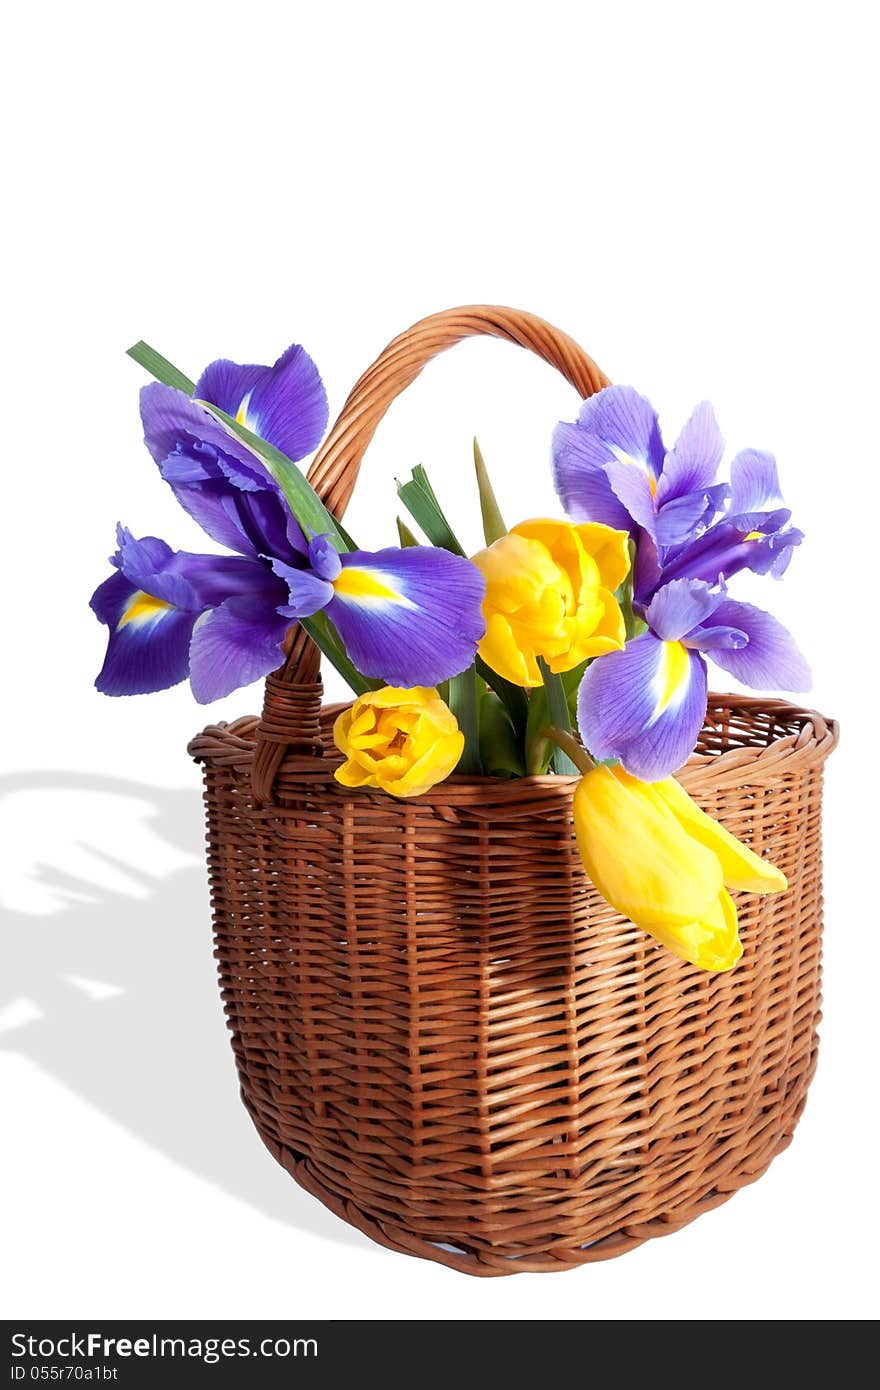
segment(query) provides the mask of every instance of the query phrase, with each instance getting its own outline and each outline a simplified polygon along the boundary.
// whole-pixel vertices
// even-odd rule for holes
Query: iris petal
[[[712,616],[713,629],[717,623],[723,634],[732,630],[745,635],[746,641],[737,645],[731,644],[720,637],[710,648],[707,641],[704,645],[714,663],[748,686],[761,690],[807,691],[811,684],[810,668],[787,629],[770,614],[753,605],[735,601],[725,601],[716,608]]]
[[[268,369],[264,366],[253,364],[238,364],[226,359],[219,359],[209,364],[197,381],[193,394],[195,398],[213,404],[235,419],[242,403]]]
[[[674,499],[702,492],[714,482],[723,453],[724,443],[711,404],[706,400],[697,405],[681,431],[673,448],[666,456],[656,492],[658,509]]]
[[[267,675],[280,666],[283,659],[282,643],[290,623],[290,619],[277,613],[258,597],[242,596],[227,600],[224,604],[203,616],[193,632],[190,650],[190,675],[193,694],[199,703],[210,703]]]
[[[155,382],[141,390],[140,401],[145,443],[181,505],[214,540],[234,551],[250,556],[269,553],[292,562],[308,548],[302,531],[292,514],[277,483],[261,461],[202,406],[175,389]]]
[[[651,630],[664,641],[676,641],[689,633],[711,615],[724,598],[724,594],[703,581],[690,579],[677,579],[662,586],[654,595],[644,613]]]
[[[730,504],[731,514],[768,510],[781,507],[783,503],[778,477],[776,461],[772,454],[755,450],[744,450],[733,459],[730,470],[731,480],[731,493]]]
[[[722,577],[729,578],[745,568],[759,574],[770,572],[778,576],[788,564],[792,550],[803,538],[802,532],[788,525],[790,513],[786,508],[770,512],[749,512],[722,518],[693,541],[683,546],[663,563],[663,576],[665,580],[684,577],[701,579],[713,585]]]
[[[254,433],[276,447],[290,459],[299,460],[312,451],[320,441],[328,423],[328,405],[326,393],[315,363],[302,346],[294,344],[258,379],[240,408],[243,423]]]
[[[183,610],[141,590],[118,571],[99,586],[91,600],[91,606],[96,615],[109,629],[108,648],[102,668],[95,682],[96,688],[103,694],[115,696],[153,693],[174,686],[186,678],[189,670],[189,643],[199,611]]]
[[[629,532],[632,528],[632,519],[613,491],[604,468],[610,456],[603,443],[587,434],[576,425],[562,422],[554,430],[552,448],[552,465],[555,489],[566,512],[574,521],[598,523]]]
[[[485,628],[481,607],[485,585],[475,565],[442,549],[414,547],[374,552],[352,552],[341,557],[342,569],[326,612],[338,630],[352,661],[364,675],[381,679],[391,686],[431,686],[465,670],[473,661],[477,643]]]
[[[242,556],[207,555],[174,551],[163,541],[155,537],[136,539],[127,528],[120,526],[117,532],[119,549],[113,561],[133,585],[178,607],[199,612],[241,592],[264,593],[276,603],[284,600],[284,587],[262,563]]]
[[[277,561],[272,563],[274,571],[286,582],[288,589],[288,595],[280,610],[287,616],[294,619],[307,618],[326,607],[333,597],[334,592],[331,584],[308,570],[297,570]]]
[[[586,746],[597,760],[616,759],[628,772],[644,781],[656,781],[681,767],[693,750],[705,716],[707,701],[706,664],[699,654],[645,632],[620,651],[611,653],[590,664],[582,681],[578,698],[578,722]]]
[[[301,345],[292,344],[271,367],[248,364],[242,365],[223,359],[211,363],[196,383],[195,397],[215,405],[294,461],[301,459],[316,447],[327,427],[328,407],[326,393],[315,363]]]
[[[605,448],[605,459],[628,457],[642,465],[645,471],[655,478],[659,478],[663,466],[664,450],[656,413],[650,402],[631,387],[624,385],[612,385],[598,392],[584,402],[578,416],[577,426],[586,434],[601,442]]]

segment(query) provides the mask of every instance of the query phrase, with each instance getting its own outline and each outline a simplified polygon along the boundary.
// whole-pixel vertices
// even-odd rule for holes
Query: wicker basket
[[[738,904],[745,955],[731,972],[713,976],[686,965],[608,907],[586,880],[573,839],[570,778],[536,777],[511,781],[454,777],[412,802],[342,787],[331,776],[337,760],[330,733],[338,707],[322,707],[317,652],[299,631],[284,670],[267,680],[264,716],[208,727],[189,749],[204,765],[211,889],[219,974],[245,1105],[268,1149],[300,1184],[342,1218],[386,1246],[479,1275],[560,1270],[623,1253],[651,1237],[675,1231],[758,1177],[792,1138],[816,1063],[822,917],[820,823],[823,763],[838,738],[834,721],[777,700],[712,695],[703,735],[680,780],[703,807],[784,870],[791,886],[783,895],[743,897]],[[480,306],[429,317],[393,341],[357,384],[308,475],[327,505],[341,517],[356,479],[361,457],[388,404],[434,355],[467,335],[490,334],[526,346],[557,367],[584,397],[607,381],[572,340],[529,314]]]

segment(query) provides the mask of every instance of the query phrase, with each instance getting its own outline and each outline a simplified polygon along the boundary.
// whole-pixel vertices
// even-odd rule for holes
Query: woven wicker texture
[[[791,1140],[815,1068],[820,1001],[822,909],[820,824],[823,762],[838,738],[835,723],[782,701],[713,695],[701,742],[680,779],[702,806],[786,873],[790,887],[783,895],[738,899],[744,955],[732,972],[713,976],[683,963],[611,909],[589,884],[576,851],[571,815],[572,778],[548,777],[511,780],[454,777],[420,798],[402,803],[379,792],[348,792],[333,781],[332,722],[340,707],[323,707],[314,651],[296,638],[285,670],[267,681],[264,716],[208,727],[189,747],[204,765],[210,881],[220,982],[246,1107],[267,1147],[299,1183],[339,1215],[382,1244],[481,1276],[559,1270],[620,1254],[650,1237],[676,1230],[756,1178]],[[606,380],[572,342],[531,317],[510,310],[468,309],[434,317],[396,340],[357,385],[312,470],[312,480],[339,514],[349,497],[361,455],[388,403],[434,353],[471,332],[492,332],[533,348],[564,371],[584,395]]]

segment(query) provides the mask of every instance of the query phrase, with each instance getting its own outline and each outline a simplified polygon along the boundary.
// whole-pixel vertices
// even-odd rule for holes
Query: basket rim
[[[817,711],[782,699],[713,692],[709,695],[704,731],[720,730],[725,712],[758,721],[763,717],[788,726],[788,730],[760,746],[737,745],[720,752],[696,750],[675,776],[690,789],[716,789],[726,784],[768,783],[822,764],[839,741],[839,723]],[[509,779],[480,775],[452,775],[423,795],[401,801],[378,789],[358,788],[357,797],[379,798],[386,803],[432,806],[473,801],[525,800],[531,795],[570,797],[580,777],[555,774],[534,775]],[[191,739],[187,748],[194,761],[218,764],[250,772],[260,719],[252,715],[208,725]],[[281,767],[290,779],[326,782],[327,789],[348,800],[353,793],[336,782],[331,773],[343,760],[331,755],[319,757],[287,754]],[[321,722],[325,726],[354,701],[329,702],[321,706]]]

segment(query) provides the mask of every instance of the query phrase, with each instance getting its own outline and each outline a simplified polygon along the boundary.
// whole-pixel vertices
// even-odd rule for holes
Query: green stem
[[[538,665],[541,672],[550,720],[552,725],[564,733],[571,734],[571,724],[568,703],[564,687],[560,676],[552,673],[543,658],[538,657]],[[559,750],[554,756],[554,767],[556,772],[562,775],[575,775],[578,769],[561,745],[557,744]]]
[[[542,740],[544,744],[549,742],[554,744],[567,755],[571,762],[575,775],[579,773],[585,775],[596,768],[597,764],[570,732],[560,729],[553,725],[549,725],[542,730],[536,743]]]

